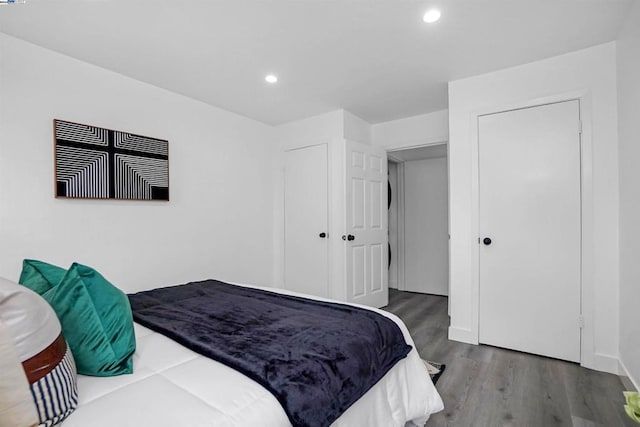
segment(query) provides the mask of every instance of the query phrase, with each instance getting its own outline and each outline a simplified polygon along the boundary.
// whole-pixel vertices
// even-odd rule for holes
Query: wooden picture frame
[[[169,201],[169,158],[168,141],[89,125],[54,119],[54,147],[55,197],[62,198],[136,200],[148,200]]]

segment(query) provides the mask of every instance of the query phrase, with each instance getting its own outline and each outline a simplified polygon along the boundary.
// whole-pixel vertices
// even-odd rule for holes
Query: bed
[[[257,382],[224,364],[203,356],[154,331],[136,323],[135,328],[137,348],[134,358],[134,374],[103,378],[78,375],[79,405],[75,412],[63,423],[63,427],[110,426],[247,426],[276,427],[291,426],[289,418],[274,395]],[[405,358],[400,360],[358,400],[331,425],[337,427],[377,426],[386,427],[423,426],[431,414],[443,409],[442,401],[431,381],[426,368],[416,350],[406,327],[396,316],[385,311],[352,305],[376,312],[395,322],[401,330],[405,340],[412,348]],[[279,294],[305,297],[320,301],[332,302],[326,299],[311,297],[280,289],[268,289]],[[247,285],[237,285],[247,288],[255,288]]]

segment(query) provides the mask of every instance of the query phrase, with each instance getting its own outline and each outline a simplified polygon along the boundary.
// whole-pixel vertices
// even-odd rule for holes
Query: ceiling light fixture
[[[277,76],[273,75],[274,74],[270,74],[265,77],[265,81],[272,84],[277,82],[278,80]]]
[[[441,16],[441,12],[439,10],[435,9],[431,9],[424,14],[423,18],[424,22],[429,23],[429,24],[434,23],[439,20]]]

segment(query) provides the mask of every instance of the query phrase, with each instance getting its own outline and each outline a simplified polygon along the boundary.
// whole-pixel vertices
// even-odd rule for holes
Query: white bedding
[[[137,348],[134,358],[134,374],[104,378],[78,375],[79,405],[75,412],[63,423],[63,427],[127,427],[228,426],[283,427],[291,425],[283,409],[273,395],[259,384],[223,364],[206,358],[159,334],[135,323]],[[422,426],[431,414],[443,410],[443,404],[415,348],[406,357],[396,364],[380,381],[333,423],[333,427],[404,427],[407,422]],[[372,309],[394,320],[400,327],[408,344],[415,346],[405,326],[396,316],[384,311]],[[279,289],[268,289],[277,292],[294,295],[299,294]]]

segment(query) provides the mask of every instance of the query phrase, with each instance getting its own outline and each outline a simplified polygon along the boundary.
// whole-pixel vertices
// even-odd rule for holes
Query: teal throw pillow
[[[94,376],[112,376],[133,373],[133,363],[132,358],[136,348],[132,313],[127,296],[108,281],[99,273],[90,267],[74,263],[57,285],[47,291],[42,295],[54,309],[62,325],[63,333],[68,342],[76,363],[78,373]]]
[[[58,284],[66,273],[66,270],[60,267],[40,261],[35,260],[25,259],[23,263],[22,271],[20,276],[19,283],[41,295],[48,291]]]

